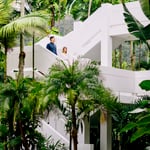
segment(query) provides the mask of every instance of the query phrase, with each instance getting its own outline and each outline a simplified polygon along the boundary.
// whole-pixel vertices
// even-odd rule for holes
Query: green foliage
[[[11,4],[12,2],[12,0],[0,0],[0,15],[1,13],[0,18],[0,28],[4,25],[8,23],[8,21],[10,18],[12,10]]]
[[[34,33],[37,28],[39,33],[39,31],[41,31],[45,33],[47,33],[48,26],[47,25],[48,22],[47,21],[49,18],[48,13],[47,15],[44,11],[36,12],[26,15],[22,17],[16,17],[12,16],[13,11],[12,6],[12,0],[6,0],[8,1],[0,0],[0,14],[2,14],[0,17],[0,42],[4,47],[5,49],[12,48],[10,47],[14,46],[14,40],[17,36],[22,30],[27,31],[29,32],[27,33],[33,33],[34,30]],[[2,20],[1,18],[2,16]]]
[[[50,68],[49,74],[46,81],[46,85],[45,92],[49,99],[57,101],[59,100],[59,96],[63,95],[66,100],[63,104],[63,107],[57,102],[54,103],[59,104],[60,107],[67,120],[66,127],[71,127],[71,135],[74,141],[75,142],[76,142],[78,126],[78,121],[85,116],[89,116],[89,113],[97,108],[98,110],[101,106],[107,108],[106,106],[111,107],[114,102],[114,98],[110,91],[104,87],[102,83],[99,79],[99,67],[96,62],[90,62],[90,60],[87,64],[83,64],[83,63],[80,59],[73,61],[71,65],[66,65],[63,61],[59,61]],[[68,130],[66,131],[70,131],[70,129]]]
[[[3,82],[4,82],[4,73],[5,61],[5,57],[4,53],[0,50],[0,83]]]
[[[14,148],[29,147],[35,147],[35,145],[37,145],[39,141],[42,137],[42,135],[36,131],[36,128],[40,125],[39,118],[43,116],[43,112],[45,109],[45,104],[43,99],[42,98],[42,89],[43,85],[39,82],[37,82],[31,79],[25,78],[26,79],[19,80],[19,82],[16,81],[12,79],[10,79],[8,83],[2,84],[0,86],[2,90],[0,92],[0,115],[1,113],[0,120],[0,138],[1,144],[12,149]],[[41,149],[39,144],[39,149]]]
[[[141,88],[142,89],[148,91],[150,91],[150,80],[146,80],[142,81],[139,85]]]
[[[125,22],[126,22],[128,27],[128,31],[136,37],[146,44],[149,50],[150,50],[150,47],[147,41],[148,40],[150,39],[150,35],[149,32],[150,28],[150,24],[149,24],[146,26],[145,26],[138,21],[130,12],[124,3],[123,4],[124,9],[125,13],[124,11]]]
[[[55,27],[55,22],[58,21],[60,21],[60,19],[64,18],[66,13],[67,9],[72,1],[73,0],[66,1],[68,0],[50,0],[52,1],[46,0],[29,0],[28,2],[31,6],[32,11],[43,10],[47,12],[48,14],[49,12],[50,18],[49,20],[51,29],[54,25]]]
[[[71,13],[75,19],[79,20],[83,20],[82,21],[86,19],[88,16],[88,11],[89,7],[88,9],[89,5],[89,0],[76,0],[73,4],[71,11]],[[101,5],[103,3],[119,4],[120,2],[120,0],[92,0],[91,13],[91,14],[97,10]],[[135,0],[125,0],[125,2],[128,2],[133,1]]]
[[[148,100],[145,100],[145,97],[143,98],[133,105],[117,104],[114,108],[112,112],[112,122],[113,133],[112,131],[113,139],[113,150],[119,150],[119,148],[120,146],[122,150],[128,150],[137,149],[144,150],[146,146],[150,145],[149,141],[150,137],[149,134],[143,134],[143,137],[141,134],[146,132],[141,132],[141,126],[144,126],[144,122],[146,122],[145,123],[149,120],[142,119],[142,116],[148,112],[139,113],[135,114],[128,113],[137,108],[147,108],[149,107]],[[148,129],[147,127],[147,130],[149,133]],[[138,119],[141,118],[142,120]],[[143,131],[143,128],[142,130]]]
[[[136,123],[132,122],[128,123],[121,131],[121,133],[124,132],[128,131],[136,127],[138,125]]]
[[[59,142],[61,141],[54,142],[53,138],[51,136],[47,139],[46,146],[47,144],[46,148],[47,146],[46,150],[66,150],[68,149],[64,146],[65,145]]]
[[[142,137],[145,135],[150,135],[149,124],[150,126],[150,114],[146,113],[146,115],[145,113],[143,117],[140,113],[140,115],[137,115],[136,119],[136,123],[132,122],[128,123],[121,131],[122,132],[129,132],[130,130],[134,131],[132,134],[130,141],[133,142]]]
[[[7,24],[0,29],[0,35],[3,35],[3,37],[6,37],[11,34],[18,33],[24,29],[26,31],[28,31],[29,28],[32,28],[37,29],[41,31],[41,30],[46,32],[47,30],[47,18],[48,18],[46,14],[39,14],[37,11],[36,13],[32,13],[16,19],[12,21],[8,24]]]

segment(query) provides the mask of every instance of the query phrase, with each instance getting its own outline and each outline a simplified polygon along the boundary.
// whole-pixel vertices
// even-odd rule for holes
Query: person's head
[[[62,52],[63,53],[67,54],[67,47],[63,47]]]
[[[55,43],[55,37],[53,36],[50,37],[50,42]]]

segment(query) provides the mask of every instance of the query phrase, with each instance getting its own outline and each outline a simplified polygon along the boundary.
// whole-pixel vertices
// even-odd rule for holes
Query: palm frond
[[[12,6],[11,5],[13,0],[0,0],[0,27],[1,27],[9,22],[10,16],[10,15],[12,12]]]
[[[14,33],[18,33],[24,30],[27,31],[29,27],[30,28],[39,29],[45,31],[46,33],[48,28],[47,24],[47,20],[48,16],[46,14],[32,13],[33,14],[29,14],[19,18],[2,27],[0,30],[0,35],[4,36],[5,37],[9,36],[9,35]]]

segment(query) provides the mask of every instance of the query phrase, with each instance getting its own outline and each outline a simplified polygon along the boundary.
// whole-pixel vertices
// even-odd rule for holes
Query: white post
[[[83,131],[84,135],[84,144],[90,144],[90,123],[87,117],[85,117],[84,120],[84,133]]]
[[[112,65],[112,37],[109,36],[109,28],[110,22],[109,22],[111,14],[111,9],[112,5],[110,4],[103,4],[101,10],[102,8],[102,10],[101,14],[102,12],[104,16],[102,20],[100,20],[101,22],[102,28],[101,43],[101,65],[103,66],[107,66],[111,67]]]
[[[106,66],[111,67],[112,65],[112,38],[106,35],[102,37],[101,44],[101,66]]]
[[[83,126],[83,130],[82,135],[79,131],[78,141],[79,139],[78,150],[94,150],[94,145],[92,144],[90,144],[90,123],[88,119],[88,117],[86,117],[82,120]]]
[[[111,135],[112,131],[111,116],[107,113],[106,121],[101,123],[100,124],[100,150],[112,150],[112,136]]]

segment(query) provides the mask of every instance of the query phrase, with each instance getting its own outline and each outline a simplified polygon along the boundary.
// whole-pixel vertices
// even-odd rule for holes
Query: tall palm
[[[101,105],[103,100],[110,99],[110,94],[109,92],[105,92],[106,90],[103,86],[99,79],[99,71],[98,67],[95,62],[89,62],[85,64],[85,61],[84,64],[78,60],[77,60],[72,63],[72,65],[66,65],[63,61],[59,61],[50,68],[50,70],[46,83],[46,91],[45,89],[46,94],[51,95],[50,99],[51,98],[58,99],[60,95],[64,95],[66,98],[66,102],[71,111],[72,129],[71,133],[73,141],[74,150],[77,150],[78,138],[77,134],[78,132],[77,122],[78,118],[78,113],[82,114],[80,113],[87,112],[84,114],[88,114],[91,110],[93,110]]]
[[[0,0],[0,13],[4,14],[5,15],[1,18],[0,16],[0,36],[2,40],[0,40],[1,43],[3,43],[4,47],[7,45],[6,50],[9,48],[8,45],[10,46],[10,43],[8,43],[7,39],[10,39],[10,37],[13,37],[12,40],[13,41],[16,35],[22,32],[23,29],[24,33],[26,31],[30,32],[30,29],[33,28],[35,29],[33,30],[38,30],[44,32],[42,31],[46,32],[47,30],[47,20],[48,18],[46,14],[41,13],[41,14],[37,12],[26,15],[18,18],[14,18],[12,19],[10,18],[12,11],[11,0],[7,0],[7,5],[6,5],[4,0]],[[24,57],[19,57],[20,59],[19,63],[20,62],[21,62],[19,65],[19,78],[23,76],[23,72],[24,64]],[[23,51],[21,49],[20,56],[25,56]]]

